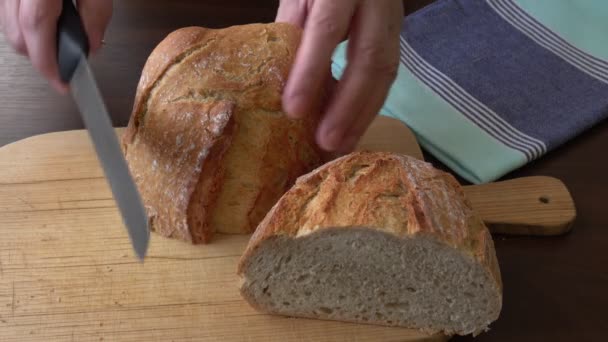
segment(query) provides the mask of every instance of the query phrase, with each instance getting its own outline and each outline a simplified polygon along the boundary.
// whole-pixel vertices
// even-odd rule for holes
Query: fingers
[[[295,118],[301,117],[314,111],[319,107],[319,94],[325,81],[330,67],[331,57],[335,48],[347,32],[350,22],[355,10],[356,1],[348,0],[318,0],[314,4],[307,18],[301,43],[283,95],[283,106],[288,115]],[[284,9],[285,13],[289,10]]]
[[[86,33],[89,39],[90,51],[91,53],[95,53],[101,46],[106,28],[111,18],[112,13],[113,1],[111,0],[78,0],[78,9],[83,21]]]
[[[7,40],[14,49],[20,54],[27,55],[27,48],[20,28],[18,19],[19,17],[19,10],[20,0],[4,0],[0,2],[1,17],[4,32]]]
[[[60,80],[58,69],[56,52],[57,36],[57,22],[62,10],[62,0],[0,0],[0,14],[4,31],[8,41],[19,53],[28,55],[32,64],[51,84],[55,89],[62,93],[66,93],[69,87]],[[112,0],[79,0],[77,4],[90,42],[90,51],[93,53],[100,48],[104,34],[112,13]]]
[[[61,12],[62,4],[61,0],[48,0],[44,1],[34,0],[21,0],[19,11],[19,19],[20,25],[30,59],[33,65],[42,75],[48,79],[53,87],[60,92],[65,93],[67,90],[67,86],[61,82],[59,75],[56,54],[56,37],[57,21]]]
[[[348,60],[348,65],[322,120],[317,131],[317,140],[322,149],[331,150],[350,151],[355,147],[358,141],[381,107],[396,76],[398,66],[399,36],[399,30],[402,17],[402,2],[394,0],[364,0],[359,8],[353,21],[349,43]]]
[[[275,21],[278,22],[286,22],[303,28],[306,19],[308,14],[308,1],[304,0],[281,0]]]

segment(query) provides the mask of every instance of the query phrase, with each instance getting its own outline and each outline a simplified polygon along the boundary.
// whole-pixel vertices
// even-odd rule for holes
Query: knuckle
[[[317,15],[311,18],[312,24],[314,28],[322,34],[331,38],[332,39],[341,39],[342,33],[338,24],[335,19],[330,14],[323,14]]]
[[[391,56],[382,45],[374,44],[365,44],[357,52],[357,58],[359,66],[369,72],[375,74],[379,74],[392,79],[396,78],[398,70],[399,62],[398,56]]]
[[[25,30],[36,30],[40,27],[47,17],[49,13],[40,6],[35,6],[20,12],[19,16],[19,20],[21,27]]]

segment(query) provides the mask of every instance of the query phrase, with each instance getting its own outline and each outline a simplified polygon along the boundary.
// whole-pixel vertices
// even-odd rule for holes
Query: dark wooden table
[[[492,325],[492,330],[475,339],[481,341],[602,341],[608,339],[608,205],[608,163],[604,160],[608,146],[608,122],[600,125],[536,162],[510,174],[506,178],[533,175],[547,175],[562,179],[570,189],[577,205],[578,217],[572,232],[564,236],[549,238],[517,237],[495,237],[497,250],[504,282],[504,306],[500,319]],[[273,21],[278,2],[269,0],[176,0],[170,1],[131,0],[115,2],[114,16],[106,38],[106,46],[93,60],[100,87],[105,97],[115,125],[126,125],[130,113],[135,89],[144,63],[151,50],[165,35],[177,28],[193,25],[218,27],[255,22],[268,22]],[[33,135],[47,132],[82,128],[80,118],[71,100],[55,94],[31,68],[25,60],[13,54],[9,47],[1,40],[0,47],[0,146]],[[404,0],[408,13],[430,0]],[[467,340],[472,338],[466,337],[453,340]]]

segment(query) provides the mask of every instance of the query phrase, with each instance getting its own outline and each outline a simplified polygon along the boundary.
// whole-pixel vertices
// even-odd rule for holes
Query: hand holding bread
[[[284,107],[287,114],[295,118],[304,116],[317,111],[321,111],[321,119],[316,131],[316,141],[321,148],[328,151],[351,152],[384,103],[398,70],[399,36],[403,13],[403,4],[401,0],[282,0],[278,11],[276,21],[288,22],[303,28],[303,37],[288,81],[283,96]],[[342,78],[325,102],[321,102],[320,91],[331,77],[329,68],[333,51],[340,42],[349,38],[349,62]]]

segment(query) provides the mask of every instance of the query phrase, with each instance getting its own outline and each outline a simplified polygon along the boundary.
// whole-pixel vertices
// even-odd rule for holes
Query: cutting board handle
[[[492,232],[497,234],[520,235],[537,235],[544,236],[559,235],[569,231],[576,216],[574,203],[567,188],[560,180],[550,177],[536,176],[478,185],[472,185],[464,186],[465,191],[472,203],[474,208]],[[422,160],[424,159],[417,140],[412,131],[401,121],[381,115],[371,124],[358,147],[359,150],[385,151],[408,155]],[[335,159],[335,155],[326,160]]]
[[[565,185],[557,178],[542,176],[533,176],[479,185],[464,186],[465,192],[471,202],[474,209],[481,217],[492,233],[514,235],[538,235],[542,236],[559,235],[569,232],[576,217],[576,211],[573,199]]]

